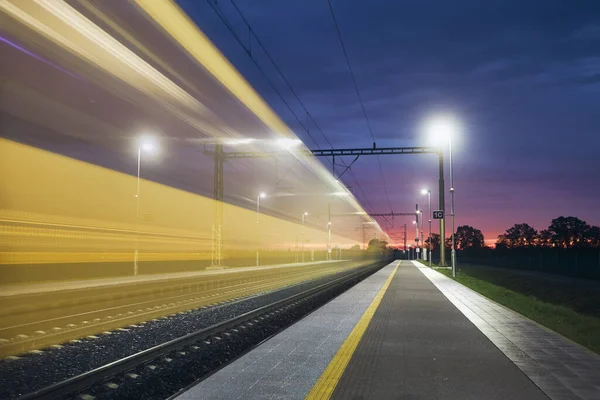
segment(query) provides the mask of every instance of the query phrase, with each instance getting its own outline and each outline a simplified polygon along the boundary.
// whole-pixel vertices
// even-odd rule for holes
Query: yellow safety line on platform
[[[352,331],[333,358],[317,382],[305,398],[307,400],[312,400],[316,399],[323,400],[330,398],[341,377],[352,357],[371,320],[391,282],[398,268],[398,264],[390,275],[365,312]]]

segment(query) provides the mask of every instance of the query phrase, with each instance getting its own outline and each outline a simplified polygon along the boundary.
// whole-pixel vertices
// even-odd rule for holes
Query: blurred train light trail
[[[276,140],[276,145],[284,149],[288,150],[293,148],[301,144],[302,143],[300,140],[296,139],[282,138],[280,138]]]
[[[224,144],[229,145],[239,145],[248,144],[252,143],[256,141],[256,139],[250,138],[246,138],[244,139],[236,139],[225,141]]]
[[[139,261],[201,261],[206,265],[210,262],[212,218],[214,200],[178,190],[142,179],[145,196],[137,201],[127,201],[131,188],[135,186],[137,177],[123,174],[0,138],[0,179],[3,183],[3,206],[0,212],[0,233],[2,240],[1,265],[73,264],[73,269],[63,268],[64,276],[56,275],[53,279],[65,279],[75,274],[85,276],[86,270],[100,273],[95,264],[133,261],[136,238],[139,234]],[[225,258],[246,257],[254,248],[253,238],[256,234],[254,221],[256,216],[253,211],[224,203],[224,213],[230,234],[224,237]],[[275,257],[277,251],[292,252],[294,240],[300,231],[300,221],[289,221],[265,214],[261,216],[260,232],[263,250]],[[324,225],[321,230],[307,225],[303,229],[307,247],[325,253]],[[4,275],[2,279],[14,279],[24,281],[35,278],[28,269],[12,271],[21,277]],[[359,242],[348,237],[337,235],[331,240],[349,247]],[[121,273],[127,275],[125,267],[117,266]],[[303,212],[302,219],[309,213]],[[178,267],[171,265],[167,270]]]
[[[6,13],[64,49],[83,60],[95,68],[99,68],[118,78],[122,83],[132,86],[154,100],[190,125],[217,137],[232,134],[224,128],[218,118],[196,99],[175,83],[69,5],[63,1],[46,0],[16,1],[3,0],[0,4],[0,9]],[[214,123],[208,123],[201,118],[207,118]],[[222,127],[214,126],[215,121]]]
[[[274,289],[356,267],[378,256],[359,249],[368,239],[355,231],[356,223],[369,218],[352,193],[321,164],[231,64],[172,0],[134,0],[127,2],[40,0],[0,0],[0,52],[0,233],[0,340],[0,356],[7,354],[2,346],[30,333],[21,327],[44,323],[48,308],[60,291],[69,305],[51,310],[68,327],[80,323],[79,312],[96,313],[95,307],[128,307],[142,298],[155,311],[138,313],[138,308],[127,310],[125,319],[113,318],[100,331],[178,311]],[[169,295],[160,291],[167,284],[175,294],[190,291],[189,279],[204,298],[174,308],[158,309]],[[276,156],[245,160],[218,158],[216,148],[223,152],[267,152]],[[67,340],[95,333],[99,328],[87,319]],[[27,347],[55,345],[47,337],[36,337]],[[45,300],[19,302],[18,297],[40,292]],[[94,289],[102,294],[81,305],[78,300]],[[383,239],[385,234],[374,220],[372,235]],[[218,253],[224,269],[209,271]],[[160,153],[161,165],[145,162]],[[51,330],[58,325],[49,325],[32,331]],[[327,250],[340,249],[335,260]],[[151,286],[161,287],[150,294],[146,290]],[[25,315],[18,307],[28,307]]]
[[[0,37],[0,41],[1,41],[22,52],[35,59],[53,67],[70,76],[79,80],[84,80],[81,77],[64,68],[63,68],[32,52],[20,46],[1,36]]]

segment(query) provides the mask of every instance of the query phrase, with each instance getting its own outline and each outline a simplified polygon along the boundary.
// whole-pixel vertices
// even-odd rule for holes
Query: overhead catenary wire
[[[242,19],[248,29],[250,39],[253,37],[256,41],[300,105],[308,117],[306,125],[302,123],[299,117],[293,110],[289,103],[285,100],[282,94],[260,66],[252,54],[250,44],[245,45],[242,39],[235,31],[219,7],[215,0],[207,0],[208,3],[219,18],[253,62],[253,63],[285,105],[296,120],[299,125],[304,130],[315,145],[320,148],[318,144],[310,132],[310,121],[323,137],[329,146],[333,149],[333,145],[306,107],[294,89],[260,39],[256,34],[242,12],[234,1],[230,0],[230,2]],[[350,168],[355,183],[361,193],[364,200],[369,209],[372,209],[364,191]],[[331,165],[332,163],[328,158],[327,160]],[[345,160],[340,161],[345,164]]]
[[[238,43],[245,51],[253,63],[266,80],[272,89],[278,96],[286,107],[294,117],[299,125],[304,129],[311,140],[319,149],[320,147],[318,143],[306,128],[298,116],[272,81],[258,63],[252,55],[250,48],[245,45],[242,40],[233,28],[227,19],[223,14],[215,0],[207,0],[207,2]]]
[[[368,115],[359,89],[357,83],[355,75],[353,71],[339,26],[336,19],[334,10],[330,0],[328,0],[328,3],[331,15],[344,56],[353,84],[356,93],[366,122],[369,133],[374,143],[376,142]],[[377,159],[380,175],[382,182],[387,201],[390,211],[392,210],[391,204],[387,188],[383,174],[383,170],[379,155]]]
[[[309,127],[309,123],[312,122],[328,144],[332,148],[334,147],[328,138],[314,119],[306,107],[289,81],[283,73],[260,39],[256,34],[248,21],[234,0],[230,0],[231,3],[249,29],[250,34],[254,37],[257,43],[261,48],[288,88],[307,115],[309,120],[306,125],[305,130],[310,131]]]

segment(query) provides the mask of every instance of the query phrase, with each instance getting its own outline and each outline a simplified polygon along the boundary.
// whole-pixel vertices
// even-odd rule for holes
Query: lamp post
[[[135,197],[136,199],[136,234],[134,254],[134,263],[133,274],[134,276],[138,275],[138,264],[139,242],[139,215],[140,193],[140,181],[141,161],[141,157],[142,151],[149,153],[153,152],[155,148],[154,144],[150,140],[145,140],[138,146],[137,159],[137,184]]]
[[[432,217],[431,212],[431,191],[427,189],[423,189],[421,192],[422,195],[428,194],[428,207],[429,207],[428,211],[429,233],[428,237],[429,245],[429,255],[428,253],[429,261],[429,266],[432,267],[432,251],[433,247],[432,243],[431,232]]]
[[[454,190],[455,192],[453,181],[453,168],[452,145],[452,140],[451,135],[448,136],[449,152],[450,175],[451,185],[450,191],[451,197],[451,207],[452,229],[452,239],[451,237],[452,244],[451,253],[452,275],[454,277],[456,277],[456,261],[455,238],[455,220],[454,197]]]
[[[454,197],[454,190],[455,192],[453,181],[453,169],[452,146],[452,140],[451,135],[448,136],[449,150],[450,178],[451,182],[450,194],[451,196],[451,208],[452,230],[452,239],[451,237],[452,244],[451,253],[452,275],[454,277],[456,277],[456,262],[455,239],[455,220]]]
[[[418,225],[418,211],[416,214],[416,219],[417,220],[413,221],[413,225],[415,225],[416,231],[416,242],[414,255],[414,259],[417,260],[418,260],[418,256],[417,252],[418,246],[419,230]]]
[[[304,247],[304,232],[305,218],[308,214],[309,213],[306,212],[302,213],[302,221],[301,240],[301,249],[302,255],[301,259],[303,264],[305,262]]]
[[[256,259],[256,266],[260,266],[259,260],[260,238],[260,229],[258,225],[259,224],[260,208],[260,199],[266,197],[266,193],[262,192],[257,195],[257,202],[256,200],[257,206],[256,218],[257,230],[257,238]]]
[[[423,223],[424,219],[423,212],[424,211],[420,210],[420,219],[421,225],[420,229],[421,233],[421,260],[425,260],[424,235]]]
[[[452,221],[451,254],[452,276],[456,277],[456,262],[455,239],[455,221],[454,198],[453,169],[452,146],[452,136],[455,135],[459,128],[459,123],[453,116],[443,115],[430,120],[428,126],[428,130],[432,136],[435,136],[435,140],[439,146],[448,144],[449,154],[451,189],[450,187],[451,203],[451,211],[450,213]],[[442,235],[441,238],[441,245],[443,249],[445,239]]]

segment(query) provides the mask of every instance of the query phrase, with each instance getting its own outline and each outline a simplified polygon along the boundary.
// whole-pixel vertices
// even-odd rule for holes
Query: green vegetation
[[[600,292],[593,288],[588,289],[576,286],[567,282],[554,281],[545,279],[538,276],[525,276],[505,270],[473,266],[460,268],[457,272],[457,281],[494,301],[507,307],[588,348],[600,355]],[[434,268],[439,272],[451,278],[451,270]]]

